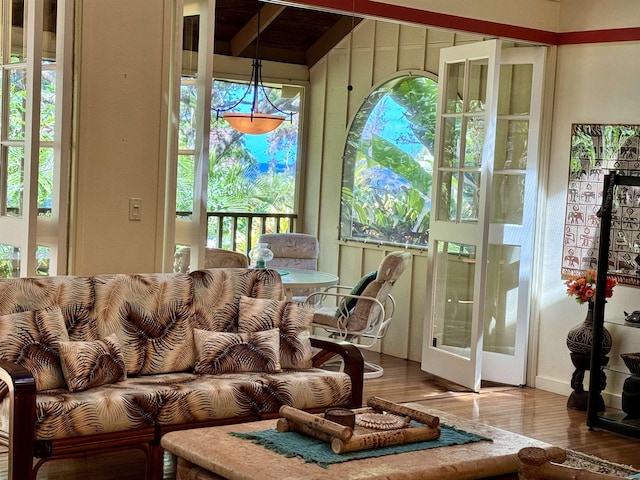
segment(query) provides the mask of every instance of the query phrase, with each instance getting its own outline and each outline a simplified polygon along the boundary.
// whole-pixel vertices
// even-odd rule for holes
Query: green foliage
[[[437,91],[437,83],[423,77],[405,77],[385,84],[370,95],[356,115],[350,129],[345,150],[341,207],[341,237],[374,239],[379,241],[423,246],[427,244],[431,202],[430,197],[432,177]],[[389,109],[400,109],[409,131],[401,131],[388,122],[394,123]]]

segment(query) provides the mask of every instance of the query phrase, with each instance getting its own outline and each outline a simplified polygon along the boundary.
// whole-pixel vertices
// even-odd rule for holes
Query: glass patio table
[[[273,268],[280,274],[285,291],[285,295],[287,300],[291,301],[293,297],[292,290],[297,289],[316,289],[336,285],[339,279],[337,275],[331,273],[313,270],[309,270],[292,268]]]

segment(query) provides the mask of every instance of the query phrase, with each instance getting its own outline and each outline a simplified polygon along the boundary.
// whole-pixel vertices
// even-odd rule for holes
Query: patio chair
[[[267,243],[274,256],[267,264],[268,268],[284,269],[291,268],[310,270],[317,270],[318,265],[319,243],[317,239],[314,235],[299,233],[272,233],[260,235],[258,242]],[[310,289],[292,289],[293,300],[297,301],[304,302],[309,294],[314,291]]]
[[[205,259],[204,268],[247,268],[249,264],[248,257],[243,253],[217,248],[207,247],[205,250]],[[190,247],[183,247],[175,253],[174,262],[174,273],[188,273],[190,269]]]
[[[274,257],[268,264],[269,267],[278,268],[296,268],[308,270],[317,270],[318,263],[319,245],[317,238],[313,235],[300,233],[272,233],[260,235],[258,242],[267,243],[269,248],[273,253]]]
[[[323,329],[333,338],[348,341],[362,349],[370,349],[386,335],[395,311],[396,301],[390,293],[396,281],[404,271],[412,258],[411,253],[404,251],[395,251],[388,254],[381,262],[377,270],[366,275],[354,286],[336,285],[311,294],[307,297],[307,302],[316,306],[312,326]],[[370,362],[365,362],[365,378],[375,378],[383,375],[383,367]]]

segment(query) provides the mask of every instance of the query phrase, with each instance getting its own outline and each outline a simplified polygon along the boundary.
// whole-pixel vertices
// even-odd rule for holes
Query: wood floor
[[[364,399],[375,396],[396,402],[414,402],[562,447],[575,450],[614,462],[630,465],[640,469],[640,441],[605,431],[590,431],[586,426],[586,413],[566,408],[567,397],[535,389],[492,385],[484,387],[480,393],[473,393],[421,371],[418,363],[367,352],[366,358],[384,366],[385,372],[381,378],[365,380]],[[95,457],[49,462],[42,467],[38,476],[38,480],[106,480],[110,479],[127,480],[143,480],[143,455],[137,452],[99,455]],[[174,474],[172,459],[167,457],[165,479],[172,479]],[[6,467],[0,469],[0,480],[6,477]]]

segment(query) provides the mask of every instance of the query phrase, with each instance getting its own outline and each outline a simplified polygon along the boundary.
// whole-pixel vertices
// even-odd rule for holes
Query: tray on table
[[[336,415],[328,410],[324,416],[311,414],[285,405],[280,410],[281,417],[277,423],[278,432],[296,431],[329,443],[333,452],[339,454],[382,447],[437,439],[440,435],[439,418],[433,415],[375,397],[371,397],[367,402],[367,408],[355,409],[350,411],[343,409]],[[339,419],[341,424],[324,417]]]

